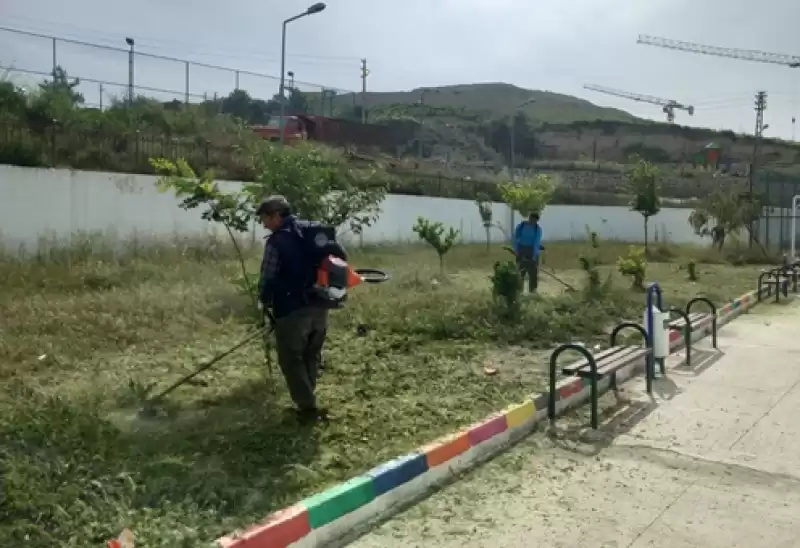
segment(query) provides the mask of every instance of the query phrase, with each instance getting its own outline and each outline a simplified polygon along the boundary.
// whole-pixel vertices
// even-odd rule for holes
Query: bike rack
[[[712,314],[712,347],[717,350],[717,308],[711,300],[705,297],[696,297],[688,302],[686,306],[686,313],[687,315],[691,314],[691,309],[693,304],[700,302],[707,304],[711,310]]]
[[[591,401],[591,424],[593,429],[598,429],[598,398],[597,373],[597,365],[593,356],[584,346],[572,343],[561,345],[554,350],[550,358],[550,373],[549,386],[550,390],[548,406],[548,416],[551,422],[551,426],[555,424],[556,414],[556,400],[558,395],[556,391],[556,383],[557,361],[559,356],[564,352],[568,350],[573,350],[579,352],[587,361],[590,366],[592,374],[590,379]]]
[[[647,332],[644,327],[639,324],[632,322],[623,322],[616,326],[612,331],[610,335],[610,346],[613,347],[617,345],[617,337],[620,332],[625,329],[633,329],[639,332],[644,338],[646,348],[650,351],[646,359],[646,364],[649,363],[652,356],[652,345]],[[647,392],[648,394],[652,393],[652,380],[648,374],[647,376],[647,364],[646,367],[646,374]],[[616,388],[616,376],[615,373],[612,377],[612,386]]]
[[[693,326],[688,313],[676,307],[672,307],[667,311],[679,315],[684,320],[685,324],[683,331],[684,331],[686,358],[685,363],[688,368],[691,364],[691,350]],[[669,328],[672,330],[679,330],[676,328]]]

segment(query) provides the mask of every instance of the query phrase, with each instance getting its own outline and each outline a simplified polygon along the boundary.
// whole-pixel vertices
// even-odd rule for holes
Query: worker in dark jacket
[[[532,293],[536,291],[538,286],[538,280],[539,258],[542,247],[542,230],[539,224],[539,214],[535,212],[531,212],[528,218],[519,223],[514,232],[513,248],[517,257],[517,263],[523,278],[528,277],[528,290]]]
[[[317,407],[315,392],[328,325],[328,309],[312,304],[309,298],[308,288],[315,274],[313,260],[305,251],[299,226],[306,222],[293,215],[288,201],[282,196],[272,196],[262,202],[256,212],[263,226],[271,231],[266,243],[262,262],[259,289],[260,301],[264,307],[271,307],[276,321],[275,330],[278,360],[292,399],[297,407],[301,420],[314,420],[324,417],[325,413]]]

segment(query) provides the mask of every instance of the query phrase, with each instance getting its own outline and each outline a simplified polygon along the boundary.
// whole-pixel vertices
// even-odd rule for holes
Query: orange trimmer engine
[[[349,289],[359,284],[363,281],[362,277],[354,271],[346,261],[333,255],[327,255],[317,270],[316,280],[313,288],[315,294],[332,308],[342,307],[347,298],[347,293]]]

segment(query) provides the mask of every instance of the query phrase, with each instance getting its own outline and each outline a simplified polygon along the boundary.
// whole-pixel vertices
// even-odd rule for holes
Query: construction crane
[[[782,65],[791,68],[800,68],[800,56],[766,52],[758,50],[719,47],[640,34],[636,43],[640,44],[688,52],[762,63]],[[793,113],[791,121],[792,125],[792,138],[794,141],[796,118]]]
[[[692,116],[695,110],[693,106],[682,104],[676,101],[662,98],[623,91],[590,84],[582,86],[585,89],[632,100],[661,106],[663,111],[667,116],[667,121],[673,124],[675,117],[675,109],[685,110]]]
[[[706,45],[645,35],[639,35],[637,43],[646,45],[695,53],[765,63],[783,65],[792,68],[800,68],[800,56],[772,53],[756,50],[729,48]]]

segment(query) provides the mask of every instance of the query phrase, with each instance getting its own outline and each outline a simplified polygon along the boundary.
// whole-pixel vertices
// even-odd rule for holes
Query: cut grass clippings
[[[487,253],[482,246],[458,246],[445,258],[446,278],[439,281],[436,253],[424,247],[366,249],[354,254],[354,265],[390,270],[391,283],[355,288],[347,308],[333,313],[318,398],[332,413],[332,422],[303,428],[287,410],[291,405],[276,365],[272,377],[259,344],[245,348],[202,375],[202,382],[180,388],[169,399],[162,416],[149,422],[138,419],[135,413],[148,387],[162,388],[190,370],[194,364],[237,342],[246,331],[247,299],[236,292],[237,263],[224,246],[186,246],[140,249],[120,259],[103,252],[55,252],[24,261],[0,258],[0,458],[4,488],[0,500],[0,546],[53,547],[99,546],[127,526],[135,532],[137,547],[196,547],[238,527],[256,522],[271,512],[470,423],[543,388],[547,349],[565,340],[602,341],[616,321],[641,318],[645,297],[614,273],[612,289],[598,301],[585,302],[580,294],[570,295],[543,274],[540,295],[525,299],[519,321],[502,320],[492,301],[488,279],[493,262],[509,258],[499,246]],[[753,288],[759,267],[726,265],[717,257],[708,264],[703,250],[671,248],[669,262],[649,264],[647,279],[660,281],[668,305],[680,305],[700,293],[721,304]],[[579,288],[585,281],[576,261],[584,244],[549,244],[543,265]],[[603,243],[599,251],[604,276],[613,271],[615,258],[627,251],[621,244]],[[699,281],[688,283],[685,262],[696,259]],[[258,250],[253,250],[253,268],[258,266]]]

